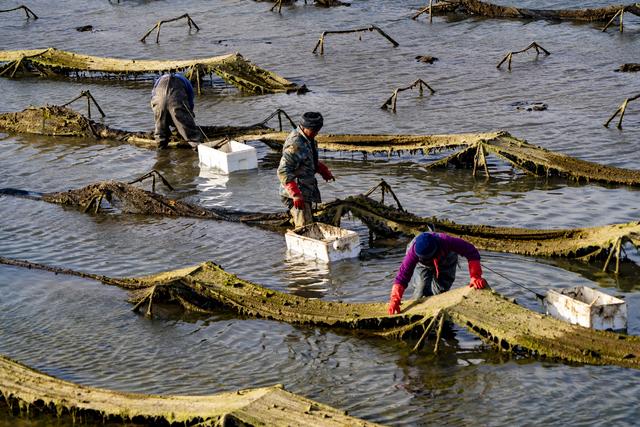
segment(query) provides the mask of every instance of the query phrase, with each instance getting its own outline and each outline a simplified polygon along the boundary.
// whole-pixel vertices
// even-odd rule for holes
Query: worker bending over
[[[297,128],[292,131],[285,140],[282,155],[277,172],[280,183],[280,193],[283,202],[290,211],[295,228],[313,223],[312,204],[322,202],[315,174],[319,173],[327,182],[335,179],[328,167],[318,159],[318,150],[315,138],[323,125],[323,116],[318,112],[306,112],[302,116]]]
[[[462,239],[450,236],[444,233],[426,232],[415,237],[408,246],[405,256],[397,274],[391,293],[388,310],[389,314],[399,314],[401,301],[405,290],[415,271],[417,273],[413,280],[415,287],[413,299],[435,295],[448,291],[454,282],[459,254],[468,259],[470,279],[469,286],[480,290],[488,284],[482,277],[482,270],[480,262],[480,254],[474,245]]]
[[[154,136],[158,149],[167,149],[171,134],[170,126],[174,126],[183,139],[187,141],[192,148],[196,149],[198,144],[202,142],[202,132],[195,123],[194,106],[194,90],[189,80],[181,74],[177,73],[164,74],[156,80],[152,92],[151,106],[154,112],[155,124]]]

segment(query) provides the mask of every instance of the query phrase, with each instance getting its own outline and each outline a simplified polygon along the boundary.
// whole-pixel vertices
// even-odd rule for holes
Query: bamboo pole
[[[511,63],[513,55],[526,52],[531,49],[535,49],[538,56],[541,52],[540,51],[544,52],[546,55],[550,55],[550,52],[545,49],[534,41],[528,46],[524,49],[519,51],[514,51],[507,53],[503,59],[499,62],[496,68],[500,68],[502,64],[506,61],[508,61],[508,70],[511,71]]]
[[[399,46],[399,43],[389,36],[388,34],[378,27],[374,25],[370,25],[369,27],[356,29],[346,30],[324,31],[321,35],[312,52],[315,54],[319,47],[320,51],[320,55],[324,55],[324,40],[327,35],[332,34],[345,34],[356,33],[369,32],[376,31],[390,42],[395,47]]]
[[[188,26],[190,30],[195,27],[196,31],[200,30],[199,26],[193,21],[189,14],[186,13],[178,17],[166,20],[162,20],[158,22],[139,40],[144,43],[147,37],[155,30],[157,30],[156,43],[159,43],[160,32],[162,24],[176,21],[181,19],[186,18]]]
[[[622,122],[628,103],[637,99],[640,98],[640,93],[638,95],[625,99],[620,106],[610,117],[604,124],[605,127],[608,127],[611,121],[620,113],[620,117],[617,126],[618,129],[622,129]]]
[[[624,8],[621,8],[608,22],[602,30],[602,32],[605,32],[608,28],[608,27],[612,25],[616,17],[620,18],[619,19],[619,30],[622,34],[623,30],[623,22]]]

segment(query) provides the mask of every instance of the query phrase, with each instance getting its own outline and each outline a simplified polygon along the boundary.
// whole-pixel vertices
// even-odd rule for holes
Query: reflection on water
[[[326,133],[445,133],[505,130],[534,144],[588,160],[637,169],[640,153],[636,146],[640,129],[629,110],[623,131],[601,125],[626,96],[640,91],[637,75],[613,72],[621,63],[637,61],[640,19],[625,16],[625,33],[598,31],[596,24],[583,24],[451,17],[413,21],[407,18],[424,1],[353,1],[351,7],[324,9],[298,3],[279,14],[267,12],[271,4],[251,2],[151,1],[95,2],[33,0],[29,5],[42,18],[34,22],[7,15],[0,30],[3,49],[54,47],[95,55],[151,59],[203,57],[238,51],[257,64],[310,87],[307,95],[246,96],[218,81],[195,100],[197,121],[207,125],[258,123],[278,107],[295,117],[307,109],[324,113]],[[414,345],[228,315],[198,316],[164,307],[152,321],[131,312],[126,292],[90,281],[0,266],[0,351],[48,373],[84,384],[120,390],[152,393],[199,394],[281,383],[292,391],[350,411],[354,415],[390,425],[554,425],[602,423],[631,426],[637,416],[638,373],[620,368],[577,366],[525,359],[493,351],[464,329],[453,328],[439,356],[432,355],[433,342],[417,353],[409,352]],[[92,214],[35,201],[0,196],[0,255],[114,276],[142,275],[212,260],[242,277],[275,289],[309,297],[355,302],[386,301],[407,242],[403,239],[369,242],[367,228],[357,221],[345,220],[343,225],[358,232],[364,247],[360,258],[328,264],[288,257],[283,235],[240,224],[184,218],[155,218],[109,213]],[[426,163],[445,154],[384,156],[320,153],[337,178],[336,184],[319,183],[324,201],[364,192],[384,179],[394,188],[403,206],[412,213],[460,222],[540,228],[582,227],[637,220],[640,191],[619,186],[587,185],[523,175],[490,158],[490,179],[459,170],[426,170]],[[193,150],[150,151],[112,142],[0,134],[0,186],[43,192],[62,191],[109,179],[128,181],[156,168],[176,189],[156,188],[165,195],[201,204],[258,212],[282,211],[275,171],[280,155],[255,141],[260,168],[226,176],[202,169]],[[506,254],[482,253],[486,277],[493,288],[533,310],[543,311],[535,296],[491,270],[544,295],[548,289],[587,285],[625,296],[629,309],[629,333],[640,334],[638,266],[623,264],[620,277],[578,261],[531,258]],[[104,123],[122,129],[151,130],[150,80],[50,80],[28,78],[0,81],[3,95],[0,111],[21,110],[30,104],[63,103],[89,89],[107,114]],[[376,23],[401,44],[392,49],[374,35],[331,37],[324,56],[310,54],[321,31],[365,26]],[[203,29],[189,35],[182,26],[167,26],[159,43],[139,43],[140,28],[187,11]],[[422,98],[403,92],[396,115],[378,108],[391,91],[422,77],[437,93]],[[539,62],[530,55],[517,56],[511,73],[494,67],[507,50],[520,49],[535,40],[553,53]],[[539,8],[603,6],[616,1],[516,0],[502,3]],[[0,410],[0,425],[59,425],[58,419],[16,420]],[[518,101],[539,101],[549,105],[547,111],[514,111],[512,104]],[[433,66],[416,62],[414,57],[427,54],[440,58]],[[467,266],[462,262],[455,286],[467,284]],[[80,33],[73,28],[90,23],[99,31]]]

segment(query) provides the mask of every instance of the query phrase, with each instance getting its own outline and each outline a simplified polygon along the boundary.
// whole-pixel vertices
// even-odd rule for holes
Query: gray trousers
[[[287,207],[292,217],[292,221],[295,228],[301,227],[310,224],[314,222],[312,211],[312,206],[311,202],[304,202],[304,209],[298,209],[293,206],[293,199],[282,197],[282,201]]]
[[[416,266],[410,282],[414,287],[413,299],[432,296],[448,291],[455,280],[456,268],[457,270],[458,254],[451,252],[443,259],[438,262],[438,268],[439,274],[437,278],[435,277],[436,273],[434,264],[426,265],[419,262]],[[407,251],[413,245],[415,238],[407,247]]]
[[[182,137],[193,146],[202,142],[202,133],[197,127],[193,117],[193,113],[188,106],[188,96],[183,84],[178,77],[162,77],[156,87],[155,94],[152,98],[151,102],[151,106],[154,112],[155,124],[155,128],[154,135],[158,148],[167,148],[171,136],[171,131],[170,126],[174,126]]]

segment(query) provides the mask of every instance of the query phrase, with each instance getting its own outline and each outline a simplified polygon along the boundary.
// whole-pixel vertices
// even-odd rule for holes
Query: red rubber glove
[[[293,204],[295,208],[300,209],[304,209],[304,199],[300,190],[296,182],[292,181],[285,184],[285,188],[293,199]]]
[[[327,182],[332,180],[335,181],[335,177],[334,177],[329,169],[323,162],[319,161],[318,164],[317,171],[322,177]]]
[[[399,314],[400,312],[400,305],[405,289],[402,285],[398,283],[394,283],[391,293],[389,302],[388,311],[388,315]]]
[[[482,278],[482,270],[480,260],[469,260],[468,263],[469,269],[469,273],[471,278],[468,286],[476,289],[482,289],[489,285],[486,280]]]

